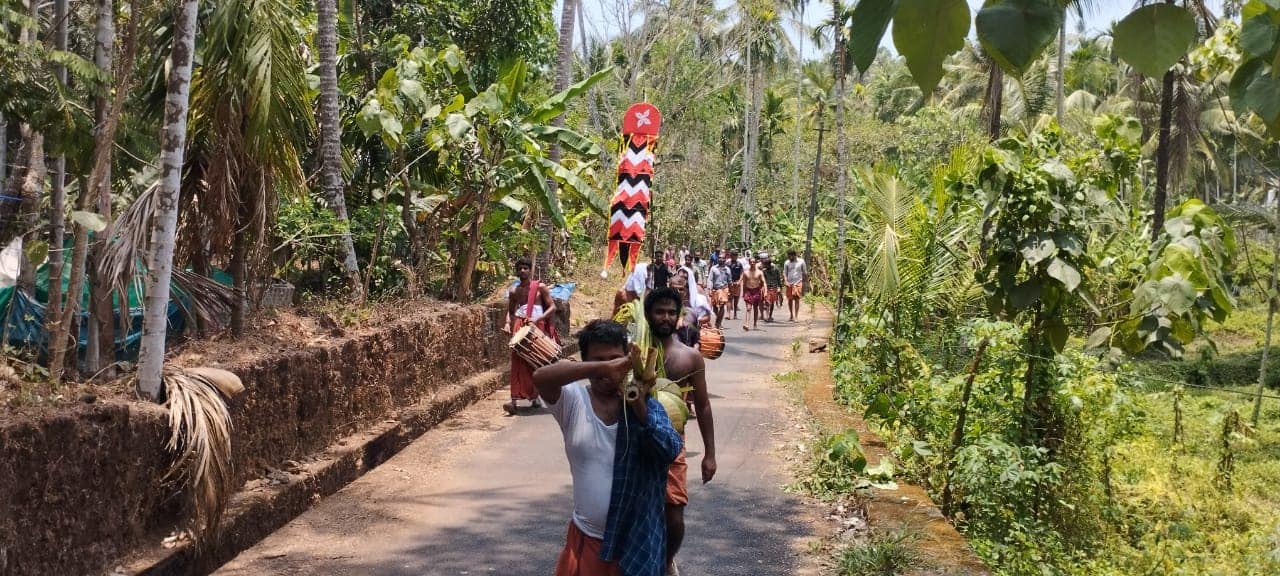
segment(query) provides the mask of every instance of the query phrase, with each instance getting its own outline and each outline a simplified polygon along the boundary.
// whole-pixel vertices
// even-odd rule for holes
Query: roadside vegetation
[[[517,256],[533,256],[544,280],[584,282],[605,239],[621,111],[636,101],[651,101],[664,115],[648,229],[652,247],[761,247],[810,253],[810,287],[838,310],[831,351],[838,400],[875,425],[897,457],[868,468],[857,437],[837,432],[821,448],[811,490],[834,497],[904,478],[925,486],[982,558],[1000,574],[1268,574],[1280,572],[1276,447],[1280,426],[1280,358],[1270,352],[1280,237],[1280,7],[1275,0],[1142,2],[1115,23],[1090,20],[1093,1],[992,0],[976,11],[965,0],[600,2],[533,0],[94,2],[0,1],[0,250],[9,248],[0,299],[0,402],[10,409],[63,407],[84,398],[74,387],[96,382],[121,396],[163,399],[163,383],[203,388],[206,418],[226,420],[225,397],[196,378],[166,376],[164,359],[191,338],[223,338],[233,347],[251,337],[257,312],[273,293],[358,324],[376,302],[473,301],[500,292]],[[911,563],[906,541],[887,534],[871,548],[838,553],[852,575]],[[200,443],[195,424],[174,445]]]

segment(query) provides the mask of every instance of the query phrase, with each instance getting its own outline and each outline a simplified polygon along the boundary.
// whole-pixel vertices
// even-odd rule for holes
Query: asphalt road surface
[[[558,427],[545,409],[507,418],[499,407],[509,394],[503,389],[426,434],[395,457],[316,506],[223,567],[218,575],[304,574],[355,575],[455,575],[550,576],[562,545],[572,507],[571,480]],[[694,421],[688,427],[690,504],[686,510],[687,535],[678,560],[683,576],[765,576],[798,574],[811,533],[801,501],[782,489],[790,480],[778,450],[794,425],[786,421],[785,398],[773,375],[791,370],[792,343],[808,335],[805,323],[760,324],[760,329],[746,334],[736,322],[725,321],[728,345],[722,358],[707,363],[718,442],[718,474],[709,485],[700,483],[702,442]]]

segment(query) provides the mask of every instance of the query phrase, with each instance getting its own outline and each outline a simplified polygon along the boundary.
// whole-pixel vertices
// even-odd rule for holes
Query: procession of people
[[[689,503],[685,434],[677,429],[664,406],[648,393],[654,383],[632,378],[634,352],[628,327],[610,318],[591,320],[576,334],[581,361],[530,356],[528,340],[560,343],[551,319],[557,308],[548,286],[533,277],[531,262],[521,259],[514,262],[518,280],[508,293],[507,329],[513,333],[510,402],[502,406],[509,416],[522,413],[518,402],[527,400],[531,409],[546,408],[560,427],[572,478],[573,506],[564,545],[556,565],[556,576],[670,576],[680,574],[676,557],[684,540],[684,510]],[[651,262],[637,262],[614,297],[613,316],[626,304],[642,299],[645,321],[662,360],[656,374],[678,384],[704,444],[699,473],[704,484],[717,474],[714,417],[708,390],[708,358],[715,358],[701,342],[704,329],[723,344],[722,326],[727,315],[739,319],[739,298],[746,307],[743,330],[758,329],[759,321],[773,322],[774,309],[782,306],[784,295],[791,323],[797,320],[809,269],[792,249],[782,267],[775,266],[768,251],[739,253],[714,247],[706,253],[675,247],[654,252]],[[628,382],[638,387],[638,394],[627,395]]]

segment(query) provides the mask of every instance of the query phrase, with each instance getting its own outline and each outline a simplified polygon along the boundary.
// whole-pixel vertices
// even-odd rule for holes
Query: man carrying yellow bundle
[[[562,431],[573,482],[574,510],[563,550],[557,564],[555,576],[661,576],[664,570],[667,534],[663,528],[665,475],[672,461],[683,452],[682,440],[659,401],[648,394],[651,383],[634,378],[638,393],[628,401],[624,395],[635,362],[628,355],[627,329],[614,321],[594,320],[579,332],[579,346],[583,362],[563,360],[534,371],[533,382]]]
[[[645,317],[653,337],[662,345],[664,362],[665,378],[676,382],[682,387],[692,387],[692,391],[698,425],[704,444],[704,453],[702,461],[702,480],[704,484],[711,481],[716,472],[716,468],[713,414],[709,401],[705,376],[705,361],[698,351],[680,342],[675,335],[682,311],[682,298],[678,292],[670,288],[658,288],[646,295],[644,302]],[[666,501],[667,547],[667,575],[679,575],[674,559],[684,538],[684,509],[688,502],[686,457],[684,448],[669,469]],[[674,421],[683,441],[684,435],[682,424],[673,416]]]

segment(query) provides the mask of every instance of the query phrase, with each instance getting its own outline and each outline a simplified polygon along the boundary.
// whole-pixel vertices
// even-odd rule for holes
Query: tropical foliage
[[[1274,554],[1248,554],[1249,563],[1231,564],[1215,513],[1264,548],[1276,514],[1250,510],[1241,501],[1277,502],[1241,476],[1269,471],[1221,396],[1205,396],[1194,409],[1218,427],[1219,438],[1177,439],[1200,464],[1214,460],[1205,446],[1227,447],[1217,484],[1221,497],[1210,512],[1156,489],[1155,501],[1183,505],[1181,514],[1144,505],[1144,491],[1177,466],[1162,431],[1172,382],[1226,386],[1259,403],[1256,352],[1215,338],[1242,332],[1239,317],[1270,323],[1277,259],[1275,206],[1280,187],[1280,9],[1273,0],[1229,1],[1220,15],[1200,0],[1141,3],[1113,25],[1096,21],[1067,33],[1096,3],[1053,0],[988,0],[976,12],[966,0],[564,2],[557,22],[552,0],[229,1],[167,4],[0,1],[0,243],[22,241],[20,274],[0,297],[9,350],[55,398],[58,380],[109,375],[137,352],[138,293],[150,297],[140,382],[158,396],[171,320],[190,319],[183,337],[252,331],[251,311],[282,281],[318,299],[484,298],[506,283],[511,259],[532,254],[544,279],[562,277],[603,240],[620,113],[635,101],[651,101],[664,115],[648,232],[653,247],[810,249],[811,285],[839,311],[833,359],[839,398],[881,428],[895,448],[904,475],[927,485],[982,556],[1001,574],[1192,573],[1207,566],[1225,573],[1274,573]],[[868,469],[854,437],[845,433],[823,446],[817,491],[830,494],[888,484],[888,469]],[[170,397],[216,399],[190,377]]]

